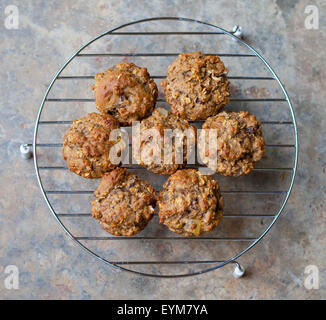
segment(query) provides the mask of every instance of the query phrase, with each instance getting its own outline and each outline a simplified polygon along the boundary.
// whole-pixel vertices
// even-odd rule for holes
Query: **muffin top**
[[[96,83],[92,87],[95,93],[95,100],[97,108],[101,113],[112,115],[117,118],[121,125],[131,125],[133,121],[140,120],[149,115],[150,115],[154,108],[158,94],[158,90],[156,84],[150,77],[146,68],[139,67],[132,63],[121,63],[123,64],[118,64],[102,73],[98,73],[95,77]]]
[[[112,234],[118,236],[131,236],[139,232],[144,229],[154,214],[154,209],[156,202],[156,193],[153,187],[148,183],[139,179],[136,175],[130,173],[124,168],[118,168],[104,175],[98,187],[94,192],[95,200],[91,202],[92,206],[92,216],[99,221],[103,229]]]
[[[195,149],[196,135],[196,129],[188,123],[188,121],[180,118],[168,111],[162,108],[157,108],[151,116],[141,121],[140,128],[140,140],[133,139],[133,154],[138,164],[148,169],[149,171],[160,174],[171,174],[183,167],[190,161]]]
[[[224,202],[221,195],[218,182],[213,180],[211,176],[202,175],[196,170],[190,168],[185,170],[179,170],[168,178],[163,186],[163,190],[160,192],[158,204],[159,208],[160,223],[165,224],[171,231],[188,236],[198,236],[204,232],[208,232],[218,225],[223,215]]]
[[[199,153],[202,160],[208,167],[217,173],[226,176],[236,176],[250,173],[254,167],[254,163],[260,160],[264,154],[265,150],[265,142],[263,137],[261,124],[256,117],[248,112],[241,111],[229,113],[223,112],[213,117],[207,119],[203,125],[202,129],[212,129],[215,131],[211,131],[212,139],[209,138],[208,131],[203,130],[200,135],[199,144]]]
[[[206,56],[199,51],[194,53],[186,53],[180,54],[174,62],[169,66],[167,78],[161,82],[167,101],[170,105],[173,113],[183,118],[190,120],[204,120],[211,116],[216,115],[229,101],[230,92],[229,87],[229,82],[226,76],[228,70],[218,56]]]
[[[112,147],[121,140],[110,140],[110,134],[112,130],[120,128],[119,122],[109,114],[103,115],[95,113],[91,113],[86,116],[77,120],[74,120],[72,125],[67,131],[64,136],[62,153],[63,157],[67,163],[69,170],[85,178],[100,178],[104,173],[114,169],[117,165],[114,160],[111,162],[109,154]]]

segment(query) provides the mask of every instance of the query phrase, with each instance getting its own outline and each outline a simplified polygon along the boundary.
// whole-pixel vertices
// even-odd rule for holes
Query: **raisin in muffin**
[[[202,175],[196,170],[190,168],[185,170],[180,170],[170,176],[163,186],[163,190],[160,193],[158,202],[159,210],[160,223],[165,224],[171,231],[188,236],[198,236],[204,232],[208,232],[218,225],[223,215],[224,201],[221,195],[218,182],[213,180],[211,176]]]
[[[154,188],[148,183],[139,179],[136,175],[127,172],[126,168],[118,168],[104,175],[98,187],[94,192],[95,200],[91,202],[92,206],[92,216],[99,221],[103,229],[112,234],[118,236],[131,236],[143,230],[147,225],[153,215],[156,202],[156,194]]]
[[[171,105],[172,112],[181,117],[190,120],[204,120],[211,116],[216,115],[229,101],[230,94],[229,83],[226,76],[228,70],[218,56],[206,56],[199,51],[194,53],[188,53],[180,54],[176,60],[169,66],[167,78],[161,82],[161,86],[163,87],[167,102]]]
[[[133,121],[141,120],[151,114],[155,105],[158,93],[157,86],[148,73],[146,68],[139,67],[132,63],[121,63],[123,64],[118,64],[102,73],[98,73],[95,77],[96,83],[92,87],[95,93],[95,100],[97,108],[101,113],[110,114],[117,118],[122,125],[131,125]]]
[[[203,125],[202,129],[214,129],[211,133],[211,138],[209,138],[209,134],[203,130],[200,135],[199,141],[199,154],[204,164],[217,173],[226,176],[237,176],[250,173],[254,167],[254,163],[260,160],[264,154],[265,150],[265,142],[262,133],[261,123],[252,115],[248,112],[241,111],[229,113],[223,112],[213,117],[207,119]]]
[[[110,159],[110,150],[116,143],[120,143],[120,139],[114,140],[110,140],[110,134],[112,130],[120,128],[119,122],[113,117],[109,115],[102,115],[95,113],[91,113],[86,116],[77,120],[74,120],[72,125],[67,131],[64,136],[62,153],[63,157],[67,163],[69,170],[85,178],[100,178],[104,173],[112,170],[117,166],[116,159]]]
[[[196,139],[196,129],[189,124],[187,120],[182,119],[162,108],[157,108],[151,116],[141,121],[139,130],[140,134],[138,137],[133,137],[133,154],[138,164],[148,169],[149,171],[160,174],[171,174],[184,167],[186,163],[191,161],[194,154]]]

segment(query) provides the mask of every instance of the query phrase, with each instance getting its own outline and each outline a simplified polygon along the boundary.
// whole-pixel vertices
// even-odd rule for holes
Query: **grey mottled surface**
[[[20,15],[19,30],[6,30],[2,21],[0,28],[0,97],[1,101],[0,138],[1,147],[0,248],[0,298],[63,299],[135,299],[172,298],[193,299],[299,299],[326,298],[325,205],[326,180],[325,103],[326,98],[325,75],[325,22],[326,7],[324,1],[305,0],[295,1],[174,1],[80,1],[68,4],[64,1],[15,1],[3,0],[0,5],[1,19],[5,19],[4,9],[8,5],[17,4]],[[285,85],[292,100],[297,118],[300,141],[299,167],[293,192],[283,214],[267,236],[252,250],[239,259],[247,269],[247,276],[239,280],[233,279],[231,265],[204,275],[176,280],[147,278],[112,269],[84,252],[68,238],[50,214],[38,187],[32,162],[21,160],[18,150],[21,142],[31,142],[37,110],[45,91],[53,76],[70,55],[84,43],[104,31],[130,21],[154,16],[180,16],[199,19],[230,29],[237,23],[245,28],[246,40],[258,50],[274,68]],[[4,270],[7,265],[16,265],[20,272],[20,290],[7,290],[4,285]],[[320,15],[319,30],[306,30],[304,26],[305,8],[309,4],[318,5]],[[315,265],[319,268],[320,290],[307,290],[304,286],[304,271],[307,265]],[[58,182],[69,188],[63,173],[59,173],[55,181],[48,180],[49,186],[54,188]],[[264,94],[253,85],[244,91],[252,98]],[[57,113],[47,113],[48,118],[64,115],[58,105]],[[57,87],[57,94],[67,94],[65,86]],[[273,132],[271,138],[278,139],[281,134]],[[86,228],[85,222],[75,228]],[[52,162],[50,153],[44,158]],[[97,62],[93,68],[99,67],[101,60]],[[272,116],[282,115],[282,110]],[[106,49],[114,51],[114,45]],[[206,45],[204,39],[199,47]],[[251,232],[240,225],[234,225]],[[235,86],[235,91],[243,89]]]

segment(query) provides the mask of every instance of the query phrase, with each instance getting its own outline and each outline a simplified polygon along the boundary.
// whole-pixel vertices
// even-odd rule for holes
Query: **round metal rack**
[[[50,210],[65,232],[80,246],[95,257],[114,267],[143,275],[159,277],[174,277],[195,275],[214,270],[230,263],[235,264],[234,277],[241,277],[245,270],[236,260],[261,240],[279,217],[290,195],[296,173],[298,146],[296,122],[291,102],[283,85],[271,67],[257,51],[240,39],[241,27],[237,26],[230,32],[211,24],[191,19],[174,17],[159,17],[136,21],[117,27],[98,36],[83,46],[65,63],[52,80],[45,94],[37,116],[34,134],[33,151],[36,174],[44,198]],[[229,77],[232,87],[232,98],[225,111],[249,110],[261,120],[266,141],[266,155],[250,175],[236,178],[215,176],[220,183],[225,202],[225,215],[221,224],[215,231],[200,237],[186,238],[173,234],[157,223],[157,213],[143,233],[130,237],[115,237],[105,233],[91,216],[89,202],[99,181],[81,178],[68,171],[61,155],[62,137],[73,120],[95,110],[94,99],[90,86],[94,81],[94,75],[121,61],[132,61],[147,68],[157,83],[166,76],[167,67],[179,53],[199,51],[220,56],[230,70]],[[158,190],[167,177],[153,174],[133,164],[125,166],[153,184]],[[30,158],[29,144],[21,147],[23,158]],[[161,87],[157,105],[167,107]]]

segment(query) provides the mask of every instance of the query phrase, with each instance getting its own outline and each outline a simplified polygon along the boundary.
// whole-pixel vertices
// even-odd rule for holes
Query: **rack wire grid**
[[[259,242],[270,229],[282,212],[291,192],[297,167],[298,139],[294,112],[286,90],[272,68],[256,50],[230,32],[211,24],[186,18],[170,17],[158,17],[127,23],[97,36],[73,54],[57,73],[48,87],[38,113],[35,127],[33,145],[34,160],[37,177],[44,198],[50,210],[65,232],[79,245],[93,256],[114,267],[143,275],[159,277],[174,277],[195,275],[217,269],[229,263],[239,265],[236,260]],[[146,67],[160,90],[157,106],[168,107],[159,83],[165,77],[169,65],[179,53],[201,51],[207,54],[220,56],[229,70],[228,77],[231,83],[231,100],[224,110],[229,111],[249,110],[263,123],[263,130],[266,142],[266,154],[250,175],[238,177],[214,177],[219,181],[225,201],[225,213],[221,223],[214,231],[199,237],[187,238],[174,234],[158,223],[157,213],[146,228],[138,235],[127,237],[114,237],[105,232],[90,215],[90,201],[100,180],[84,179],[70,172],[61,156],[62,138],[72,121],[96,110],[91,86],[94,82],[94,75],[117,63],[131,61],[140,66]],[[130,171],[136,173],[140,178],[150,181],[158,191],[167,177],[151,173],[136,165],[127,165]],[[193,122],[198,128],[202,122]]]

